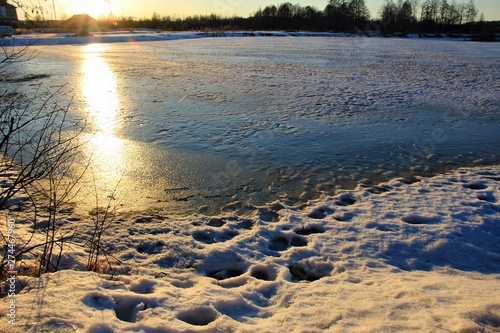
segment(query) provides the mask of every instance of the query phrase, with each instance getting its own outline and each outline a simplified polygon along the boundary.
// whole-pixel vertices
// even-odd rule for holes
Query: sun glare
[[[82,92],[86,102],[86,109],[88,117],[88,129],[94,132],[90,134],[89,147],[89,155],[92,156],[92,163],[91,167],[96,176],[100,179],[106,179],[110,186],[117,182],[119,177],[123,172],[123,166],[127,164],[124,158],[123,152],[124,146],[122,140],[115,136],[115,132],[117,119],[117,113],[120,105],[115,74],[103,56],[109,46],[102,44],[88,44],[82,48]]]
[[[119,104],[116,83],[114,74],[104,59],[100,55],[106,50],[107,46],[100,44],[89,44],[83,48],[83,53],[85,57],[82,70],[84,74],[82,82],[83,93],[87,102],[88,110],[89,115],[92,117],[93,121],[92,125],[97,131],[102,132],[112,133],[115,126],[115,119]]]
[[[99,17],[103,15],[107,15],[110,11],[110,5],[107,1],[103,0],[84,0],[86,1],[78,0],[73,0],[73,6],[76,14],[87,14],[97,19]]]

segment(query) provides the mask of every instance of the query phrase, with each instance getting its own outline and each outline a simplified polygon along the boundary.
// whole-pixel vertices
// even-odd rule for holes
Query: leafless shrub
[[[11,210],[21,203],[18,199],[20,194],[34,207],[34,212],[32,234],[23,240],[16,252],[16,259],[27,253],[31,253],[39,258],[35,275],[58,270],[63,253],[71,243],[78,239],[76,224],[65,229],[59,217],[62,207],[72,200],[78,192],[78,185],[89,164],[89,160],[84,158],[81,147],[86,143],[80,137],[86,126],[85,121],[70,118],[69,106],[61,106],[56,99],[61,90],[50,92],[40,84],[33,95],[29,97],[25,94],[0,88],[0,210]],[[0,74],[5,80],[8,75],[7,65],[31,59],[37,53],[29,51],[27,46],[19,49],[2,46],[4,58],[0,62]],[[5,250],[7,246],[5,235],[0,233],[0,242]],[[39,220],[42,213],[44,221],[42,225]],[[0,264],[0,268],[5,267],[5,259]]]

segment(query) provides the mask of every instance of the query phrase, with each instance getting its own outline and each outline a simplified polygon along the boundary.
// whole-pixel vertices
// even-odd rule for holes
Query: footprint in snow
[[[463,185],[466,188],[474,190],[483,190],[488,188],[487,184],[483,182],[472,182],[474,183],[470,183]]]
[[[315,262],[307,259],[302,261],[294,262],[289,266],[289,270],[293,281],[297,282],[304,281],[312,282],[331,275],[333,269],[333,265],[328,262]]]
[[[192,236],[193,238],[198,241],[205,244],[211,244],[225,242],[234,238],[239,235],[239,232],[235,230],[226,230],[222,232],[211,230],[200,230],[192,232]]]
[[[263,265],[257,265],[259,266],[254,266],[251,270],[251,271],[250,275],[255,278],[260,280],[267,281],[272,281],[276,280],[277,276],[277,271],[274,267]]]
[[[154,300],[144,296],[133,295],[122,295],[113,297],[109,295],[97,292],[93,292],[82,298],[82,303],[89,307],[94,308],[98,310],[113,309],[117,318],[122,321],[132,323],[136,322],[138,312],[143,311],[149,308],[153,308],[158,306],[157,302]],[[144,282],[143,284],[138,284],[142,287],[145,287]]]
[[[177,319],[187,323],[194,326],[206,326],[213,322],[217,319],[219,315],[217,311],[212,308],[208,307],[197,307],[199,308],[189,309],[181,312],[177,315]]]
[[[309,218],[316,219],[323,219],[328,215],[334,213],[334,210],[328,207],[321,207],[314,209],[307,215]]]
[[[232,269],[226,269],[224,270],[217,270],[207,274],[207,276],[215,279],[220,281],[235,277],[241,276],[246,272],[242,270]]]
[[[388,192],[392,189],[390,187],[386,186],[375,186],[368,189],[367,190],[368,193],[375,194],[381,194],[387,192]]]
[[[254,227],[255,223],[253,220],[248,219],[244,219],[244,220],[239,221],[236,226],[238,228],[243,229],[250,230]]]
[[[154,287],[156,286],[157,282],[150,280],[146,279],[142,279],[138,281],[136,281],[131,283],[130,286],[129,290],[134,292],[138,294],[150,294],[154,293]]]
[[[429,224],[436,224],[440,222],[441,222],[441,217],[437,216],[431,217],[422,216],[418,215],[408,215],[410,216],[403,217],[402,220],[407,223],[410,224],[416,225]]]
[[[131,323],[135,323],[136,321],[137,314],[139,311],[143,311],[147,309],[147,305],[141,301],[121,300],[115,307],[115,311],[116,317],[122,321]]]
[[[341,222],[349,222],[353,219],[354,215],[353,213],[343,213],[342,215],[338,215],[334,216],[334,219]]]
[[[355,199],[349,195],[343,195],[345,196],[341,196],[335,203],[336,205],[341,206],[348,206],[353,205],[357,202],[356,199]]]
[[[307,246],[308,242],[304,237],[300,236],[294,236],[290,238],[289,238],[282,236],[277,236],[271,240],[268,246],[269,250],[274,251],[281,252],[279,251],[284,251],[291,247],[302,247]]]
[[[482,193],[478,195],[478,199],[482,201],[486,201],[492,203],[498,202],[497,201],[497,199],[492,192],[485,192],[487,193]]]
[[[272,210],[267,208],[262,208],[260,209],[259,210],[259,217],[262,221],[270,223],[275,222],[277,222],[279,219],[279,214]]]
[[[217,218],[212,218],[208,221],[207,225],[210,226],[219,228],[220,227],[224,226],[227,223],[223,220],[225,219]]]
[[[321,226],[317,226],[313,225],[314,226],[303,227],[299,229],[295,229],[294,232],[299,235],[305,236],[313,234],[325,233],[325,229]]]
[[[150,241],[141,241],[139,245],[138,245],[136,249],[138,253],[154,254],[161,253],[164,245],[166,245],[161,241],[152,242]]]

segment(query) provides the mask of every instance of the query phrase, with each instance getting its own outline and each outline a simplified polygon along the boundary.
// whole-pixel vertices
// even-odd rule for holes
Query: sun
[[[99,16],[106,15],[110,12],[110,5],[109,1],[103,0],[73,0],[73,6],[76,14],[87,14],[97,19]]]

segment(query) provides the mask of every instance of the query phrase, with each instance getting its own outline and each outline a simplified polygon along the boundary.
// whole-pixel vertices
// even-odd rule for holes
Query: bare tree
[[[474,0],[470,0],[466,5],[465,3],[465,19],[466,23],[473,23],[478,15],[478,11],[475,5]]]
[[[351,0],[349,4],[349,8],[352,16],[356,24],[363,24],[369,20],[370,16],[369,10],[368,9],[364,0]]]
[[[72,199],[77,192],[77,186],[89,162],[83,158],[82,147],[85,142],[80,139],[85,126],[85,121],[72,118],[69,111],[70,101],[67,106],[60,105],[56,99],[61,89],[52,93],[40,83],[31,96],[10,87],[20,79],[11,78],[7,69],[10,65],[31,59],[37,54],[25,48],[9,48],[4,45],[2,47],[4,57],[0,62],[0,72],[3,80],[0,84],[0,175],[2,182],[0,189],[0,210],[5,210],[20,202],[14,199],[20,192],[31,201],[34,211],[32,234],[22,246],[16,257],[35,250],[39,259],[36,276],[58,268],[65,242],[74,236],[75,228],[70,228],[69,235],[63,233],[58,218],[60,208]],[[47,215],[43,225],[37,223],[40,211],[44,211]],[[6,247],[5,237],[0,237],[0,244]],[[38,243],[34,245],[28,244],[36,237]],[[6,265],[4,260],[0,266]]]
[[[107,197],[107,201],[105,207],[101,205],[98,191],[96,185],[97,183],[94,177],[94,188],[95,210],[93,214],[93,219],[92,232],[85,245],[88,250],[87,267],[85,268],[89,271],[103,272],[104,268],[101,264],[101,258],[104,257],[107,263],[109,268],[111,268],[111,264],[109,260],[107,251],[104,247],[103,237],[107,228],[113,223],[116,215],[116,206],[113,205],[115,198],[116,191],[120,182],[118,182],[112,193]]]
[[[22,47],[10,47],[7,45],[7,41],[0,41],[0,58],[0,82],[8,80],[8,75],[7,70],[10,65],[17,63],[24,62],[28,61],[36,56],[38,52],[34,51],[30,48],[34,42],[31,42],[26,45]],[[0,96],[6,93],[0,90]]]
[[[84,122],[73,121],[68,118],[68,108],[59,106],[55,99],[57,92],[43,98],[38,89],[34,96],[28,99],[25,94],[14,92],[3,91],[0,107],[0,152],[3,156],[0,166],[0,174],[8,177],[9,186],[0,189],[0,208],[6,208],[10,199],[21,190],[27,190],[33,185],[60,171],[67,163],[75,158],[79,151],[78,137],[84,128]]]

